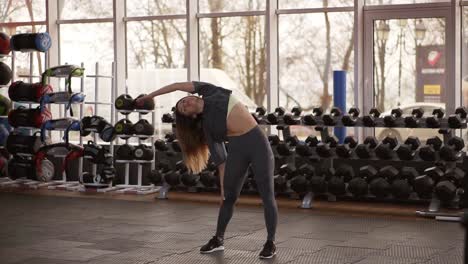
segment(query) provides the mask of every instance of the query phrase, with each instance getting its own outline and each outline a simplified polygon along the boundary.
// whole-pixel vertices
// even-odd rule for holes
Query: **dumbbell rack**
[[[321,132],[322,139],[328,137],[328,131],[327,127],[369,127],[364,125],[363,117],[355,117],[353,118],[356,122],[354,126],[345,126],[341,120],[342,116],[329,116],[333,121],[333,125],[325,124],[322,118],[323,114],[315,114],[317,115],[300,116],[294,125],[311,126],[311,125],[316,126],[316,130],[322,131]],[[417,214],[425,216],[436,216],[438,211],[440,210],[441,202],[433,196],[427,211],[418,211]],[[312,202],[314,197],[314,193],[308,192],[302,200],[301,208],[312,208]],[[450,129],[448,119],[449,118],[439,118],[440,125],[437,129],[440,131]],[[398,117],[392,127],[397,128],[408,128],[405,124],[404,117]],[[384,121],[384,117],[374,117],[375,127],[386,127]],[[445,145],[452,136],[452,133],[444,133],[443,140]],[[273,125],[263,118],[257,118],[261,124],[268,125]],[[453,162],[447,162],[448,167],[453,167],[457,166],[457,161]],[[277,125],[282,126],[287,126],[281,117]],[[465,120],[457,129],[463,129],[467,127]],[[426,118],[419,118],[420,124],[425,124]],[[337,198],[329,195],[329,201],[333,201]],[[333,167],[334,158],[329,158],[331,162],[331,167]],[[419,126],[412,129],[423,128],[429,128],[424,126]],[[407,161],[399,161],[402,162],[409,162]]]
[[[143,170],[142,166],[150,164],[151,165],[151,169],[155,169],[154,157],[151,161],[141,160],[116,160],[113,162],[117,163],[124,164],[125,168],[124,177],[124,184],[119,184],[115,186],[119,189],[115,192],[126,194],[139,194],[143,195],[155,193],[159,191],[161,187],[153,184],[147,185],[143,185]],[[125,135],[125,144],[129,144],[129,138],[138,138],[138,144],[142,144],[142,139],[150,139],[151,148],[154,156],[155,151],[154,146],[152,142],[155,136],[153,131],[153,135],[149,136],[145,135],[144,136],[138,135]],[[152,120],[152,124],[156,123],[155,122],[155,110],[132,110],[129,114],[133,113],[137,113],[140,120],[144,117],[144,114],[151,114]],[[130,164],[137,164],[137,184],[130,184]],[[130,111],[124,110],[126,111],[117,110],[116,113],[127,113]],[[127,86],[124,93],[128,94],[128,88]]]
[[[115,64],[116,63],[112,62],[112,75],[108,76],[99,74],[99,64],[97,61],[95,64],[95,74],[85,76],[88,78],[94,78],[95,82],[94,91],[94,101],[85,101],[84,105],[94,105],[94,114],[98,115],[100,105],[105,106],[110,106],[111,112],[111,118],[110,123],[113,124],[115,115],[114,109],[115,91]],[[108,192],[113,191],[119,189],[113,186],[113,182],[111,180],[108,184],[96,183],[90,183],[80,184],[75,190],[82,192],[88,192],[92,191],[101,192]],[[99,79],[111,79],[111,97],[109,102],[99,102]],[[98,142],[98,138],[96,134],[97,130],[89,129],[87,130],[93,133],[93,140],[96,144]],[[97,175],[97,164],[93,163],[91,165],[91,172],[93,175]],[[112,140],[109,144],[109,151],[111,156],[113,156],[114,150],[114,144]],[[84,163],[81,158],[79,166],[80,170],[79,173],[79,177],[82,177]],[[84,109],[82,104],[80,111],[80,121],[83,117]],[[80,135],[80,145],[83,146],[83,139]],[[91,157],[87,156],[83,156],[84,159],[90,159]],[[81,87],[81,92],[84,92],[84,87]]]
[[[47,186],[53,183],[45,183],[35,180],[27,179],[26,177],[22,177],[14,180],[6,180],[0,184],[1,187],[24,187],[36,189],[43,186]],[[20,75],[17,77],[24,78],[28,78],[29,83],[33,83],[33,78],[41,78],[41,76],[34,75],[33,70],[34,59],[33,55],[38,51],[26,50],[19,52],[23,53],[28,54],[29,60],[29,74],[25,75]],[[11,62],[12,78],[11,83],[15,82],[15,67],[16,51],[11,51]],[[38,129],[34,127],[18,127],[13,130],[29,130],[29,135],[33,135],[33,131],[37,131]],[[16,103],[21,103],[28,104],[29,108],[32,106],[33,102],[12,102],[12,109],[14,109]],[[25,157],[29,159],[33,159],[33,155],[23,154],[16,154],[19,156]],[[48,66],[47,57],[47,52],[44,52],[45,56],[45,65]],[[0,118],[8,118],[8,116],[3,116]],[[2,87],[10,87],[8,85]]]

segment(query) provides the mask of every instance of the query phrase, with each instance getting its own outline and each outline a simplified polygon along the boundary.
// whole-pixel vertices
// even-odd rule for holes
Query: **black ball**
[[[9,66],[3,62],[0,62],[0,85],[6,85],[11,81],[12,77],[12,72]]]

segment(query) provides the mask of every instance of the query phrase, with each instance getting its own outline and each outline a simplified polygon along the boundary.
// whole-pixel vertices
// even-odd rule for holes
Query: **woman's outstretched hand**
[[[153,97],[148,95],[144,95],[146,96],[143,96],[139,98],[135,99],[135,105],[138,106],[142,106],[146,101],[153,100]]]

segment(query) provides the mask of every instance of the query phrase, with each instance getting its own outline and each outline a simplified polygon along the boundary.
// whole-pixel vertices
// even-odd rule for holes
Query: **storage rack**
[[[0,61],[2,61],[2,62],[8,58],[10,58],[10,65],[12,73],[12,78],[10,82],[10,84],[2,85],[0,85],[0,89],[4,89],[9,87],[12,82],[14,81],[15,71],[13,59],[13,53],[11,56],[10,54],[6,55],[2,54],[1,56],[0,54]],[[6,186],[10,185],[12,181],[10,178],[6,177],[0,177],[0,187]],[[4,116],[0,116],[0,119],[7,119],[8,117],[8,115]],[[4,146],[0,146],[1,149],[3,149],[6,147]]]
[[[159,191],[161,187],[153,184],[147,185],[143,185],[143,170],[142,166],[150,164],[152,169],[156,168],[155,167],[155,161],[153,156],[153,159],[149,161],[143,160],[115,160],[115,164],[116,163],[124,164],[125,168],[124,177],[124,184],[115,185],[119,188],[116,192],[120,193],[131,194],[151,194],[155,193]],[[154,156],[155,150],[153,140],[155,136],[153,131],[153,135],[149,136],[130,135],[126,136],[125,143],[129,145],[129,138],[138,138],[138,144],[142,144],[142,138],[150,139],[151,148]],[[145,114],[151,114],[152,120],[151,124],[155,125],[155,110],[147,111],[149,110],[133,110],[130,114],[134,113],[138,113],[139,120],[143,118]],[[137,164],[137,184],[130,184],[130,164]],[[116,116],[118,117],[118,114],[124,112],[130,112],[126,111],[116,110]],[[128,94],[128,88],[127,86],[124,93]],[[119,120],[117,117],[116,120]]]
[[[53,181],[54,185],[48,186],[48,189],[57,190],[65,190],[72,191],[79,187],[79,181],[70,181],[67,177],[67,173],[64,171],[62,174],[62,180],[57,181]],[[68,117],[67,111],[64,103],[53,103],[59,105],[60,118]],[[67,83],[66,79],[70,76],[66,75],[61,76],[51,76],[59,79],[64,79],[64,83],[65,85],[63,90],[66,91],[67,89]],[[76,78],[80,78],[80,91],[82,92],[84,88],[84,74],[80,77],[73,77]],[[63,138],[65,129],[58,129],[52,131],[60,131],[60,137]],[[66,157],[62,155],[57,155],[56,157],[64,159]],[[80,157],[79,161],[80,165],[82,164],[82,160]],[[79,174],[81,174],[81,166],[79,167]],[[80,67],[84,67],[83,63],[81,63]],[[82,103],[80,103],[80,109],[82,109]],[[59,84],[59,91],[62,91]],[[80,120],[75,120],[78,121]]]
[[[27,179],[26,177],[22,177],[14,180],[6,180],[0,184],[1,187],[25,187],[37,189],[38,187],[46,186],[51,183],[43,183],[39,181],[35,180]],[[34,54],[39,51],[28,50],[20,51],[22,53],[28,54],[29,60],[29,74],[25,75],[18,75],[18,77],[23,78],[28,78],[29,83],[33,83],[33,78],[41,78],[41,76],[34,75],[33,69],[34,63]],[[11,56],[11,62],[12,78],[11,83],[15,82],[15,69],[16,51],[11,51],[11,55],[4,56],[5,57]],[[32,136],[33,131],[37,131],[37,128],[29,127],[18,127],[13,130],[28,130],[28,134]],[[12,102],[12,109],[14,109],[16,104],[20,103],[23,104],[23,103],[28,104],[28,107],[31,108],[32,104],[31,102]],[[48,63],[47,58],[47,52],[44,52],[45,58],[44,64],[47,68]],[[32,159],[33,155],[18,154],[18,156],[21,156]],[[0,118],[8,118],[8,116],[3,116]],[[10,87],[8,85],[1,87]]]
[[[115,93],[114,89],[115,87],[115,64],[113,61],[111,66],[112,70],[112,75],[101,75],[99,71],[99,62],[95,62],[95,74],[85,76],[89,78],[94,78],[94,101],[85,101],[84,105],[94,105],[94,115],[99,115],[99,106],[110,106],[110,119],[111,117],[110,123],[113,124],[114,123],[115,113],[114,107]],[[83,192],[87,191],[106,192],[113,191],[118,189],[118,187],[114,187],[112,181],[107,184],[95,183],[91,183],[81,184],[76,190]],[[111,96],[109,102],[99,102],[99,79],[111,79]],[[93,175],[97,175],[97,164],[93,163],[91,165],[91,172]],[[109,148],[110,156],[113,156],[114,150],[114,144],[112,140],[109,144]],[[98,141],[98,138],[95,130],[89,129],[93,134],[93,140],[97,145]],[[81,177],[83,173],[83,168],[84,162],[82,161],[79,165],[80,170],[79,173],[79,177]],[[80,111],[80,119],[82,119],[84,111],[82,104]],[[83,145],[83,139],[84,138],[80,137],[80,145]],[[84,159],[89,159],[92,157],[85,156]],[[84,92],[83,86],[80,92]],[[85,187],[93,187],[91,188],[87,188]]]

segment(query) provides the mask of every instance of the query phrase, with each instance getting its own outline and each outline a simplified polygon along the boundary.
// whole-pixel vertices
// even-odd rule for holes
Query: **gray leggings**
[[[274,185],[273,181],[274,165],[274,157],[268,140],[264,132],[257,126],[248,132],[239,136],[228,137],[229,144],[228,148],[229,150],[225,166],[224,185],[224,195],[225,199],[220,208],[218,219],[216,236],[223,238],[227,226],[232,216],[235,203],[241,190],[250,164],[252,167],[258,190],[261,196],[264,208],[264,215],[268,235],[267,239],[274,241],[277,223],[277,206],[274,194]]]

